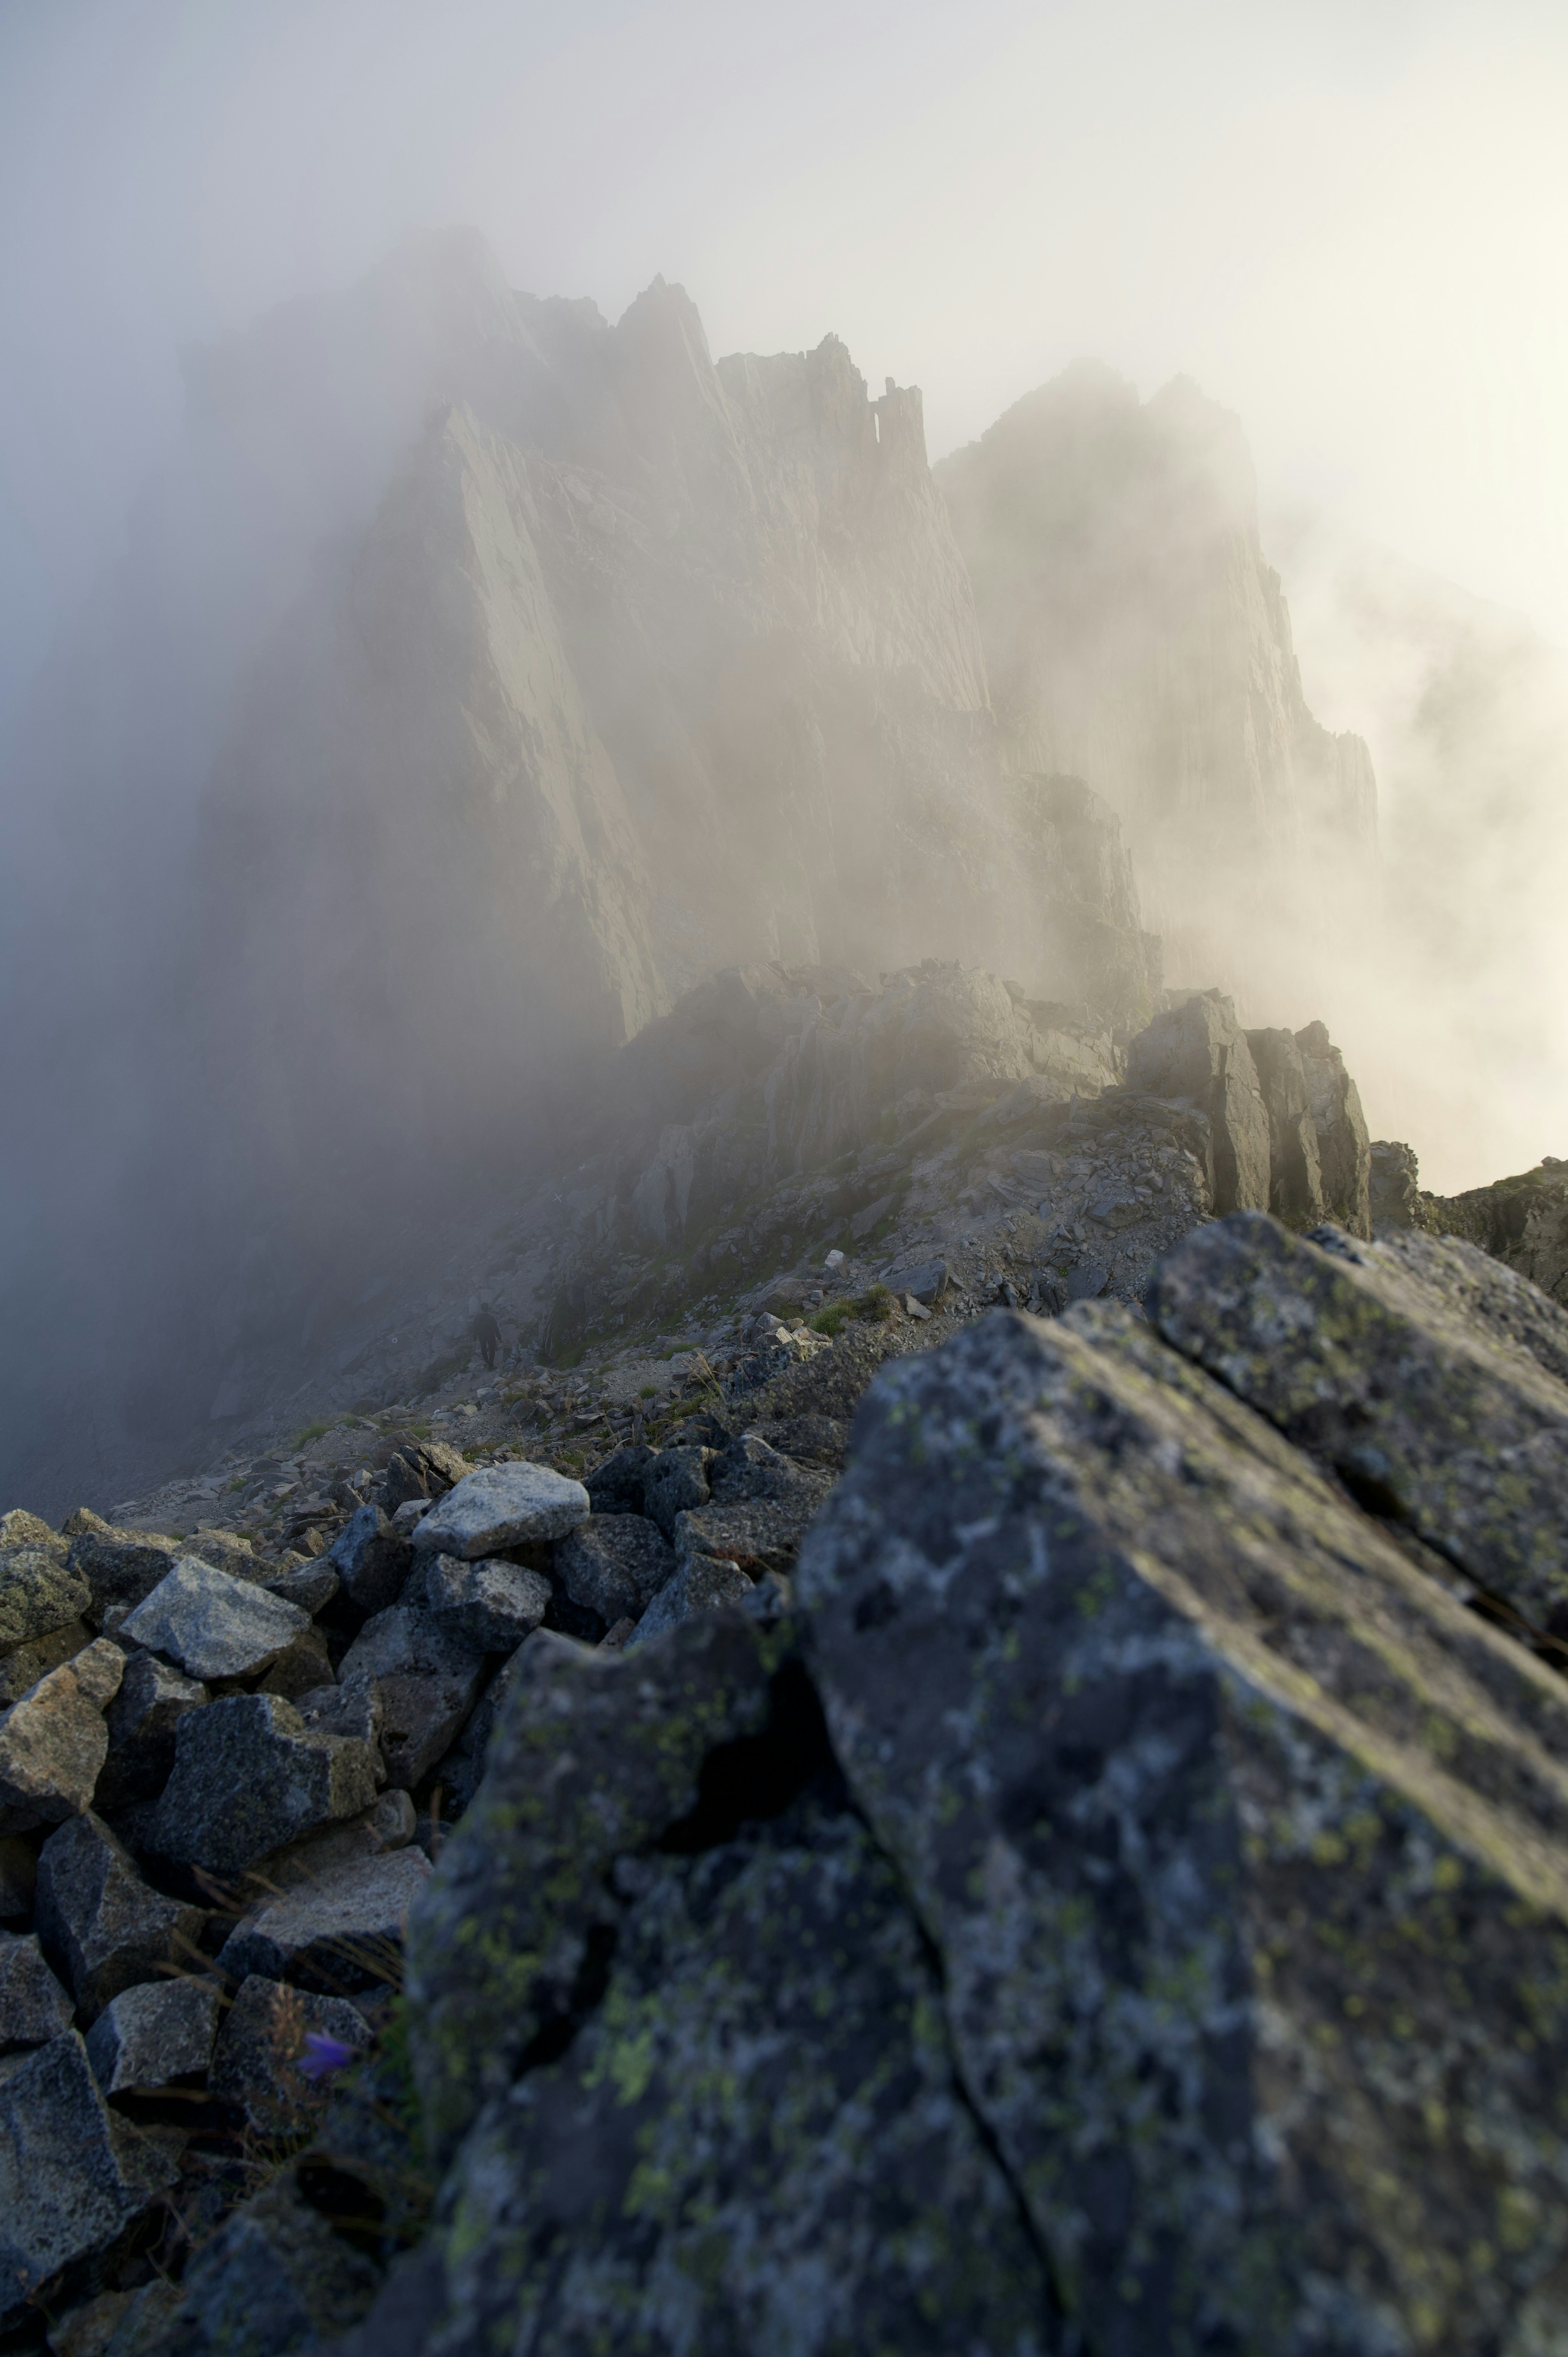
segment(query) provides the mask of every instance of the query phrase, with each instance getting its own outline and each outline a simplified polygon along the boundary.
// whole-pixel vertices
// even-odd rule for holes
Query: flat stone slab
[[[498,1554],[510,1547],[558,1539],[587,1519],[591,1503],[585,1485],[543,1466],[521,1462],[478,1469],[461,1479],[416,1525],[411,1536],[415,1549],[423,1553],[433,1551],[469,1559]]]
[[[70,2027],[73,2009],[71,1999],[53,1974],[44,1957],[37,1936],[0,1932],[0,2052],[42,2044],[63,2034]]]
[[[262,1673],[310,1626],[309,1615],[253,1582],[241,1579],[197,1557],[179,1558],[170,1571],[120,1625],[120,1638],[166,1657],[192,1677],[201,1680],[242,1677]]]
[[[257,1974],[325,1994],[383,1985],[393,1976],[408,1913],[433,1870],[420,1848],[405,1847],[352,1863],[263,1900],[232,1932],[219,1958],[221,1969],[237,1978]]]
[[[218,1982],[175,1975],[129,1987],[113,2000],[99,2017],[87,2039],[87,2055],[104,2095],[135,2090],[155,2090],[205,2072],[210,2061],[220,2017],[221,1991]]]

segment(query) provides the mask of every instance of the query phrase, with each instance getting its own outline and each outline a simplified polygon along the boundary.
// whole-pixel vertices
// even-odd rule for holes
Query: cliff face
[[[1083,362],[1016,404],[979,440],[936,468],[972,580],[1004,759],[1011,769],[1073,770],[1105,795],[1127,824],[1148,917],[1163,935],[1176,979],[1255,982],[1271,969],[1269,929],[1321,949],[1332,943],[1346,877],[1370,873],[1375,859],[1376,795],[1369,757],[1360,738],[1322,729],[1305,703],[1281,582],[1262,555],[1252,469],[1238,422],[1179,378],[1146,404],[1107,369]]]

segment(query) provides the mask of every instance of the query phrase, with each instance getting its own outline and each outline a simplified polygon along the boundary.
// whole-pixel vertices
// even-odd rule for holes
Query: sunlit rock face
[[[1133,387],[1097,363],[1082,362],[1015,404],[983,437],[936,469],[972,576],[1005,763],[1014,770],[1076,772],[1109,800],[1128,828],[1149,919],[1165,937],[1171,978],[1267,987],[1281,959],[1332,950],[1375,858],[1376,794],[1369,756],[1360,737],[1326,732],[1306,708],[1281,583],[1261,551],[1253,468],[1238,420],[1179,378],[1142,405]]]

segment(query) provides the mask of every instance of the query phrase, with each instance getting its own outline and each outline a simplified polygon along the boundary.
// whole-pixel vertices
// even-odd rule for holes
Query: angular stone
[[[36,1858],[33,1845],[16,1835],[0,1835],[0,1922],[12,1922],[30,1918],[33,1909],[36,1877]]]
[[[291,1700],[332,1681],[330,1652],[325,1632],[314,1626],[307,1626],[281,1652],[256,1684],[256,1690],[276,1694]]]
[[[88,2058],[104,2096],[137,2090],[153,2091],[205,2072],[210,2061],[220,2020],[222,1991],[216,1980],[174,1976],[125,1988],[102,2010],[85,2040]]]
[[[359,1508],[329,1549],[328,1559],[338,1575],[350,1599],[366,1612],[378,1612],[395,1603],[413,1568],[413,1554],[408,1540],[394,1531],[386,1515],[373,1503]]]
[[[1380,1240],[1386,1230],[1407,1229],[1417,1222],[1421,1201],[1418,1158],[1413,1149],[1401,1142],[1371,1141],[1369,1200],[1374,1237]]]
[[[251,1581],[242,1580],[194,1556],[178,1559],[157,1587],[122,1622],[118,1632],[122,1642],[144,1646],[168,1658],[193,1678],[209,1680],[255,1675],[265,1670],[310,1624],[306,1614]]]
[[[154,2141],[107,2113],[79,2034],[72,2031],[43,2046],[0,2061],[0,2318],[13,2318],[29,2294],[68,2264],[106,2248],[175,2178]]]
[[[577,1989],[622,1916],[607,1871],[619,1852],[640,1850],[696,1805],[701,1765],[714,1747],[759,1731],[769,1716],[769,1662],[761,1635],[734,1617],[707,1615],[641,1656],[602,1653],[542,1630],[521,1649],[490,1743],[485,1782],[443,1849],[441,1866],[409,1921],[407,1984],[415,2065],[437,2156],[447,2156],[487,2095],[510,2087],[519,2059],[541,2033],[573,2019]]]
[[[117,1691],[125,1663],[124,1654],[110,1641],[100,1639],[41,1680],[0,1719],[0,1819],[5,1831],[23,1831],[38,1824],[59,1823],[88,1807],[109,1748],[103,1711]]]
[[[118,1837],[93,1813],[88,1813],[59,1827],[44,1844],[38,1861],[36,1904],[38,1931],[48,1950],[64,1963],[79,2007],[90,2022],[122,1989],[160,1976],[160,1966],[191,1964],[204,1920],[201,1910],[169,1900],[146,1883]]]
[[[552,1567],[572,1602],[598,1614],[607,1626],[625,1617],[636,1620],[674,1571],[674,1553],[656,1524],[638,1512],[596,1510],[588,1521],[554,1545]]]
[[[134,1606],[145,1599],[166,1575],[180,1551],[177,1542],[159,1536],[119,1532],[89,1532],[72,1541],[68,1559],[69,1569],[87,1578],[92,1594],[94,1613],[100,1618],[112,1606]]]
[[[1370,1239],[1370,1141],[1356,1085],[1346,1071],[1343,1059],[1322,1022],[1314,1022],[1296,1033],[1316,1135],[1326,1211],[1327,1217],[1362,1239]]]
[[[0,1658],[0,1709],[8,1709],[51,1671],[70,1661],[92,1641],[83,1622],[72,1620],[45,1635],[19,1645]]]
[[[585,1478],[594,1517],[631,1514],[644,1515],[644,1484],[648,1468],[653,1463],[656,1452],[644,1442],[634,1442],[618,1448]]]
[[[442,1552],[470,1560],[518,1546],[558,1538],[588,1518],[589,1497],[582,1484],[537,1463],[517,1462],[487,1467],[465,1475],[415,1527],[412,1544],[421,1553]]]
[[[209,1701],[208,1688],[147,1652],[130,1656],[119,1690],[106,1715],[110,1751],[94,1795],[101,1810],[112,1811],[156,1794],[167,1779],[175,1759],[177,1728],[183,1716]]]
[[[241,1579],[257,1579],[263,1569],[263,1560],[256,1555],[252,1540],[240,1534],[219,1527],[204,1526],[180,1544],[180,1555],[196,1557]]]
[[[443,1765],[442,1788],[454,1815],[460,1815],[471,1803],[485,1771],[491,1734],[529,1645],[538,1641],[541,1632],[536,1632],[500,1664],[486,1686],[457,1742]]]
[[[532,2071],[482,2121],[459,2156],[447,2189],[463,2225],[447,2244],[446,2312],[436,2345],[458,2357],[504,2349],[897,2352],[900,2357],[952,2357],[957,2351],[1036,2357],[1062,2349],[1044,2262],[955,2078],[941,2020],[941,1993],[893,1870],[839,1794],[799,1800],[781,1816],[702,1855],[655,1859],[618,1933],[605,1996],[561,2059]],[[676,2302],[682,2331],[673,2342],[665,2321]]]
[[[429,1612],[402,1605],[371,1619],[338,1666],[341,1684],[371,1678],[379,1688],[384,1712],[381,1749],[390,1783],[413,1791],[457,1738],[479,1693],[485,1668],[484,1649],[443,1625]]]
[[[1261,1418],[1115,1305],[1041,1324],[1001,1315],[883,1374],[860,1414],[853,1465],[803,1546],[797,1588],[833,1745],[854,1796],[939,1951],[958,2067],[1027,2207],[1086,2346],[1105,2350],[1500,2348],[1528,2303],[1535,2348],[1568,2332],[1568,2157],[1557,2093],[1567,2061],[1568,1687],[1527,1651],[1463,1608]],[[1271,1222],[1227,1222],[1302,1252]]]
[[[59,1536],[45,1521],[24,1509],[15,1508],[0,1513],[0,1554],[25,1547],[58,1547]]]
[[[326,1684],[310,1689],[293,1698],[306,1727],[329,1736],[357,1739],[378,1752],[384,1718],[384,1706],[374,1680],[357,1675],[345,1684]]]
[[[1156,1096],[1186,1098],[1198,1104],[1210,1122],[1215,1209],[1220,1212],[1244,1208],[1267,1209],[1271,1185],[1269,1119],[1247,1037],[1237,1022],[1232,1002],[1216,990],[1194,994],[1178,1006],[1161,1013],[1132,1042],[1128,1050],[1127,1086]]]
[[[308,2123],[320,2111],[316,2088],[297,2066],[307,2058],[306,2038],[313,2034],[333,2040],[359,2053],[369,2050],[373,2035],[360,2012],[345,1999],[316,1995],[254,1975],[241,1986],[220,2025],[209,2077],[209,2093],[242,2111],[252,2126],[265,2135],[287,2134]]]
[[[464,1560],[448,1555],[438,1555],[424,1573],[420,1600],[439,1622],[487,1652],[511,1652],[542,1620],[553,1593],[549,1580],[540,1572],[498,1559]]]
[[[48,2042],[70,2029],[74,2009],[70,1998],[48,1967],[36,1936],[0,1932],[0,2053]]]
[[[68,1569],[56,1554],[38,1545],[24,1545],[0,1553],[0,1653],[8,1653],[18,1646],[50,1633],[75,1620],[91,1602],[91,1591],[85,1577]]]
[[[384,1493],[386,1511],[393,1515],[403,1505],[416,1501],[431,1501],[443,1495],[472,1469],[461,1454],[446,1444],[431,1441],[420,1442],[407,1439],[389,1458]]]
[[[399,1788],[382,1792],[370,1809],[312,1835],[267,1859],[256,1880],[270,1891],[288,1890],[317,1883],[388,1853],[406,1847],[419,1831],[419,1819],[410,1795]]]
[[[643,1493],[646,1514],[667,1539],[672,1541],[677,1516],[682,1512],[705,1504],[711,1495],[707,1472],[716,1452],[703,1446],[676,1446],[661,1449],[646,1470]]]
[[[753,1582],[734,1560],[703,1554],[682,1554],[678,1547],[678,1568],[640,1618],[623,1650],[629,1656],[650,1641],[695,1617],[742,1602],[749,1596]],[[683,1526],[690,1518],[682,1514],[680,1522]]]
[[[334,2345],[370,2309],[382,2277],[375,2264],[334,2230],[328,2218],[301,2195],[296,2171],[289,2168],[236,2211],[191,2260],[185,2277],[185,2319],[199,2332],[199,2348],[244,2357],[293,2357],[295,2352]]]
[[[157,1805],[151,1830],[152,1844],[164,1857],[223,1876],[239,1874],[263,1857],[319,1826],[372,1805],[378,1786],[377,1761],[367,1744],[309,1730],[289,1701],[268,1694],[224,1697],[184,1717],[177,1728],[176,1764]]]
[[[254,1974],[326,1994],[396,1985],[406,1916],[433,1869],[418,1847],[403,1847],[327,1870],[275,1896],[264,1897],[232,1932],[219,1958],[221,1968],[238,1980]]]
[[[338,1593],[341,1585],[338,1573],[328,1560],[302,1565],[263,1582],[267,1591],[312,1617],[320,1613]]]
[[[1538,1626],[1568,1607],[1568,1388],[1547,1371],[1532,1344],[1547,1316],[1568,1334],[1564,1314],[1541,1302],[1533,1320],[1510,1318],[1507,1276],[1466,1245],[1408,1234],[1373,1245],[1323,1230],[1324,1243],[1294,1239],[1272,1221],[1253,1214],[1195,1230],[1161,1262],[1149,1293],[1150,1313],[1165,1340],[1216,1375],[1292,1439],[1331,1465],[1358,1498],[1408,1526],[1482,1588],[1500,1598]]]
[[[1269,1119],[1271,1177],[1269,1210],[1297,1231],[1320,1223],[1326,1212],[1317,1135],[1301,1051],[1293,1034],[1283,1029],[1250,1029],[1246,1035],[1258,1074]]]
[[[946,1293],[949,1283],[949,1271],[946,1262],[939,1259],[898,1267],[886,1279],[890,1290],[901,1295],[908,1293],[920,1307],[934,1308]]]

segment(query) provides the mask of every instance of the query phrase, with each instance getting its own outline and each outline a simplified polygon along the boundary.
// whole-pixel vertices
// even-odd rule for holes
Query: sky
[[[687,285],[716,350],[800,349],[837,331],[869,379],[922,385],[932,457],[974,436],[1012,401],[1082,353],[1105,359],[1149,392],[1181,371],[1243,417],[1267,501],[1312,500],[1346,529],[1520,611],[1568,645],[1568,309],[1563,283],[1568,191],[1568,10],[1509,0],[1451,6],[1443,0],[809,0],[738,9],[714,0],[0,0],[0,709],[15,696],[116,542],[128,500],[178,422],[180,348],[242,328],[274,302],[358,277],[411,226],[474,222],[529,292],[589,294],[613,317],[657,271]]]

